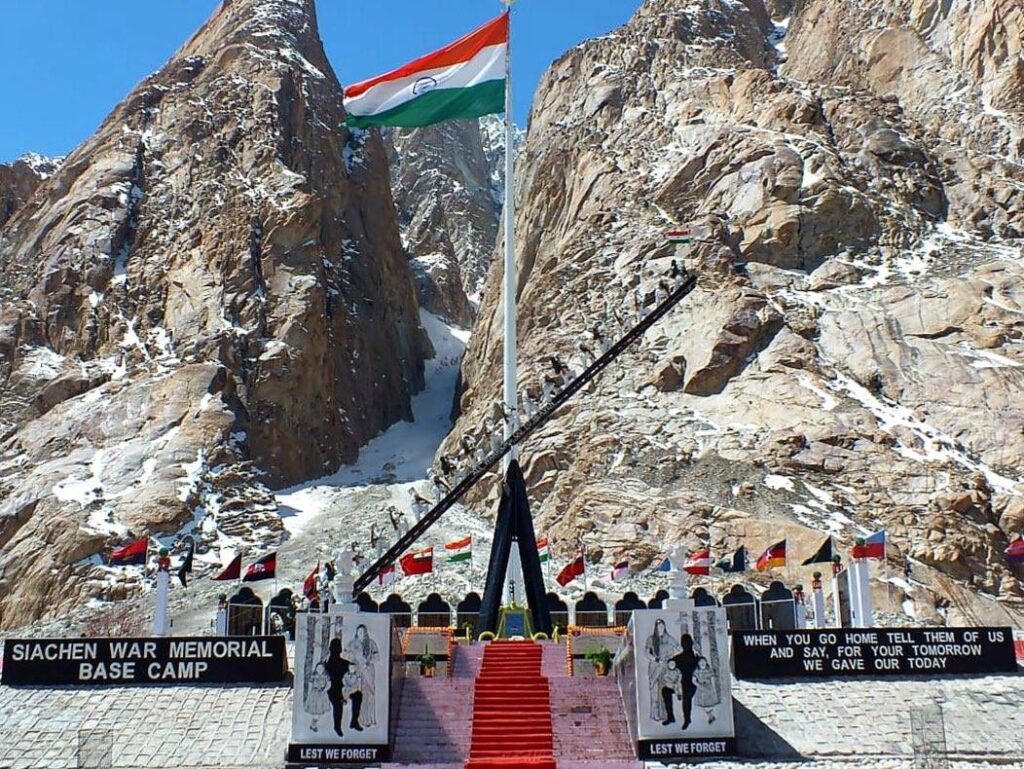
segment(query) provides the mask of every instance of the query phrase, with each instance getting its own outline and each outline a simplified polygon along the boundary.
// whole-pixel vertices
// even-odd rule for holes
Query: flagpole
[[[511,55],[512,10],[515,0],[501,0],[508,14],[508,34],[506,46],[505,75],[505,143],[504,218],[504,254],[503,297],[504,332],[503,396],[509,415],[505,423],[504,436],[507,441],[518,428],[517,397],[517,274],[515,260],[514,152],[513,141],[513,116]],[[513,548],[506,573],[506,596],[515,596],[516,586],[520,580],[520,565],[517,548]],[[513,445],[503,459],[503,468],[506,472],[512,460],[518,457],[517,448]]]

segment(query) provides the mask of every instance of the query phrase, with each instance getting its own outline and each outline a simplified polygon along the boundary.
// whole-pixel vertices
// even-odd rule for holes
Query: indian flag
[[[472,535],[463,539],[445,544],[445,547],[448,563],[457,563],[471,561],[472,557]]]
[[[390,72],[345,88],[344,106],[348,114],[347,125],[355,127],[382,126],[417,127],[454,119],[467,119],[504,111],[509,17],[507,12],[449,45]]]
[[[550,552],[549,543],[547,537],[536,541],[537,550],[538,550],[539,559],[541,563],[546,562],[550,559]]]
[[[678,228],[676,229],[668,230],[666,233],[666,237],[670,243],[688,243],[692,241],[693,235],[691,230],[682,228]]]

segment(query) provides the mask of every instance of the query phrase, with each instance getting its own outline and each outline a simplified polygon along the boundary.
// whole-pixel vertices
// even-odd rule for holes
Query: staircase
[[[461,769],[466,759],[473,713],[472,701],[473,681],[467,678],[423,678],[409,676],[405,680],[401,697],[392,766],[443,767],[447,769]]]
[[[495,641],[486,646],[474,694],[472,728],[469,759],[465,765],[466,769],[556,769],[550,695],[548,680],[541,676],[542,647],[534,642]]]

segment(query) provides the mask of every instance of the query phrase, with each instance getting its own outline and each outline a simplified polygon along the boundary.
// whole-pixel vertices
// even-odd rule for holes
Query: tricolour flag
[[[624,560],[613,565],[611,576],[612,581],[620,581],[628,577],[630,571],[628,560]]]
[[[872,558],[885,559],[886,536],[884,530],[880,530],[863,539],[863,544],[855,544],[851,552],[852,557],[857,558]]]
[[[786,564],[786,539],[772,545],[765,550],[758,559],[756,563],[756,569],[759,571],[785,566]]]
[[[115,549],[111,553],[109,560],[109,565],[114,566],[141,565],[145,565],[147,560],[149,541],[149,537],[145,537]]]
[[[693,575],[710,575],[711,560],[710,551],[707,547],[695,552],[689,556],[684,566],[684,571]]]
[[[276,568],[276,552],[272,552],[258,559],[249,566],[242,578],[242,582],[249,582],[275,578]]]
[[[377,583],[381,586],[388,586],[394,584],[397,579],[396,567],[392,564],[382,569],[378,574]]]
[[[344,107],[348,114],[347,125],[355,127],[382,126],[424,126],[452,119],[468,119],[505,111],[506,63],[509,17],[507,12],[444,48],[421,57],[395,70],[345,88]]]
[[[556,577],[558,584],[563,587],[571,582],[577,577],[583,575],[585,571],[584,557],[580,552],[575,558],[560,571]]]
[[[400,564],[403,571],[406,576],[420,575],[432,573],[433,569],[433,548],[432,546],[413,553],[408,553],[400,558]]]
[[[547,562],[550,558],[550,548],[548,539],[546,537],[536,541],[539,559],[541,563]]]
[[[1024,538],[1019,538],[1014,541],[1004,550],[1004,554],[1007,560],[1011,563],[1024,563]]]
[[[211,578],[215,581],[227,581],[239,579],[241,575],[241,554],[239,554],[217,575]]]
[[[463,539],[445,544],[446,555],[448,563],[470,562],[472,558],[472,536],[468,536]]]
[[[669,242],[678,243],[687,243],[692,241],[692,230],[680,228],[681,229],[673,229],[666,232],[666,236]]]

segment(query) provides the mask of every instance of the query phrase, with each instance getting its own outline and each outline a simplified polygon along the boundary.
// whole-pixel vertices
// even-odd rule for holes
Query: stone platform
[[[19,689],[0,686],[0,766],[4,769],[73,769],[106,766],[115,769],[280,769],[290,733],[291,688],[271,686],[205,687],[169,686],[90,689]],[[937,704],[942,707],[949,760],[957,767],[1024,765],[1024,709],[1018,676],[984,676],[929,680],[915,679],[734,683],[737,742],[744,754],[763,767],[910,769],[914,754],[911,709]],[[462,769],[470,727],[472,687],[482,646],[459,647],[453,678],[409,679],[401,705],[400,744],[388,769]],[[565,677],[564,648],[549,646],[544,651],[543,670],[550,677],[556,757],[559,769],[634,769],[641,765],[630,758],[628,740],[616,713],[613,680]],[[747,763],[718,761],[700,765],[708,769]]]

